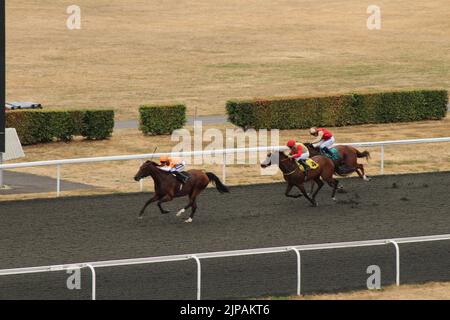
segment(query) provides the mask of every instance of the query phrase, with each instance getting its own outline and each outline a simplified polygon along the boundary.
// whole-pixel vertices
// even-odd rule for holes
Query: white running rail
[[[17,163],[0,165],[0,171],[4,169],[13,169],[29,167],[48,166],[56,166],[57,176],[56,191],[58,197],[61,191],[61,167],[62,165],[91,163],[109,161],[140,160],[154,158],[158,158],[162,155],[178,157],[192,157],[206,155],[216,155],[223,154],[225,159],[227,154],[263,152],[282,150],[287,150],[286,146],[271,146],[267,147],[241,148],[184,152],[162,153],[127,155],[111,156],[83,158],[54,160]],[[444,137],[440,138],[434,138],[403,140],[395,140],[371,142],[343,143],[339,145],[349,145],[357,147],[381,147],[380,174],[384,174],[384,147],[391,145],[404,145],[424,143],[433,143],[450,142],[450,137]],[[226,161],[223,161],[222,170],[222,178],[225,183],[226,177]],[[143,191],[143,182],[141,179],[140,186],[140,190]]]
[[[362,247],[377,246],[393,244],[395,248],[396,274],[396,286],[400,285],[400,251],[399,244],[450,240],[450,234],[400,238],[346,242],[317,244],[312,244],[291,246],[251,249],[190,254],[129,259],[104,261],[81,263],[47,266],[7,269],[0,270],[0,276],[50,272],[87,268],[91,269],[92,275],[92,300],[96,300],[96,279],[95,268],[135,265],[158,263],[190,260],[191,259],[195,260],[197,264],[197,299],[201,300],[201,259],[207,259],[265,254],[282,253],[293,251],[297,254],[297,294],[301,295],[301,252],[306,251],[336,249]]]

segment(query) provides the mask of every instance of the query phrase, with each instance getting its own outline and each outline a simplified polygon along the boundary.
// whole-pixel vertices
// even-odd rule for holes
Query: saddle
[[[184,171],[180,171],[182,172],[172,172],[171,174],[179,181],[183,184],[187,182],[191,176],[188,172]]]
[[[312,159],[311,160],[310,158],[305,161],[307,163],[311,170],[315,170],[316,169],[319,167],[319,164]],[[297,164],[299,168],[303,173],[304,169],[302,165],[296,161]]]

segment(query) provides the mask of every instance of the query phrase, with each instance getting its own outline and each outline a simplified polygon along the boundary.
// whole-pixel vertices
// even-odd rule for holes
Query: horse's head
[[[269,152],[268,152],[265,160],[261,163],[261,167],[264,168],[266,168],[272,165],[273,164],[278,164],[280,159],[281,161],[288,158],[284,152],[282,151],[277,152],[279,153]]]
[[[136,181],[139,181],[144,178],[150,176],[153,167],[154,168],[158,164],[152,161],[148,160],[143,163],[134,177],[135,182]]]
[[[314,156],[315,155],[320,154],[320,152],[319,148],[315,147],[314,146],[313,144],[308,142],[309,143],[304,143],[304,144],[307,148],[310,153],[310,156]]]

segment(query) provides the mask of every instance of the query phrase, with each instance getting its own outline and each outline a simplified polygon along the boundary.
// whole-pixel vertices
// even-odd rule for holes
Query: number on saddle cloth
[[[310,158],[308,158],[305,162],[307,163],[311,170],[314,170],[318,168],[319,166],[319,164],[312,159]],[[303,172],[304,170],[303,166],[298,162],[297,161],[297,165],[298,165],[300,170]]]

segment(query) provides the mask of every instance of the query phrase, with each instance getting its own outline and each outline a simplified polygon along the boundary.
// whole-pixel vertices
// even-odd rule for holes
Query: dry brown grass
[[[450,282],[441,282],[439,283],[429,283],[421,285],[411,285],[391,286],[378,290],[372,290],[358,291],[346,293],[297,296],[292,296],[280,299],[299,300],[450,300]]]
[[[197,107],[199,114],[223,114],[225,101],[229,99],[263,96],[308,95],[355,91],[368,91],[417,87],[450,88],[449,21],[447,9],[448,0],[420,1],[401,0],[377,1],[382,10],[382,31],[370,31],[366,29],[367,3],[356,0],[336,1],[242,0],[200,0],[193,2],[174,0],[159,1],[151,0],[76,0],[82,11],[82,30],[70,31],[66,28],[66,8],[69,3],[47,0],[36,1],[15,0],[6,2],[7,100],[32,100],[40,102],[47,107],[112,107],[118,110],[118,118],[136,118],[138,104],[145,103],[179,101],[187,103],[191,115]]]
[[[26,157],[15,161],[22,162],[100,156],[151,153],[157,145],[160,152],[169,152],[176,143],[171,141],[170,136],[144,136],[136,130],[132,129],[115,130],[112,139],[101,141],[87,141],[79,139],[69,143],[62,142],[24,147]],[[94,193],[139,191],[139,184],[132,179],[139,167],[139,160],[104,162],[99,163],[63,166],[61,171],[63,179],[94,185],[101,188],[95,191],[78,191],[63,193],[69,195]],[[330,128],[335,134],[339,142],[355,142],[423,138],[448,136],[450,125],[450,115],[443,120],[393,124],[364,125],[348,127]],[[410,145],[386,147],[385,152],[385,174],[404,173],[450,170],[450,143],[437,143],[433,144]],[[262,176],[258,163],[250,165],[233,165],[227,166],[227,184],[232,185],[282,181],[282,176],[279,172],[273,176]],[[366,148],[371,152],[372,158],[365,166],[369,175],[375,175],[379,173],[380,160],[380,150],[376,148]],[[310,140],[307,130],[286,130],[280,132],[280,144],[291,138],[295,138],[302,141]],[[53,177],[57,177],[55,166],[18,169],[20,171]],[[207,165],[199,166],[189,165],[189,168],[202,168],[212,171],[221,177],[222,169],[220,165]],[[2,196],[2,199],[23,198],[50,196],[55,194],[50,194],[11,196]],[[154,184],[149,180],[144,181],[145,190],[152,190]],[[223,131],[227,128],[234,128],[231,124],[214,126]],[[204,125],[204,131],[212,127]],[[365,159],[359,161],[366,164]],[[191,132],[193,127],[187,127]]]

